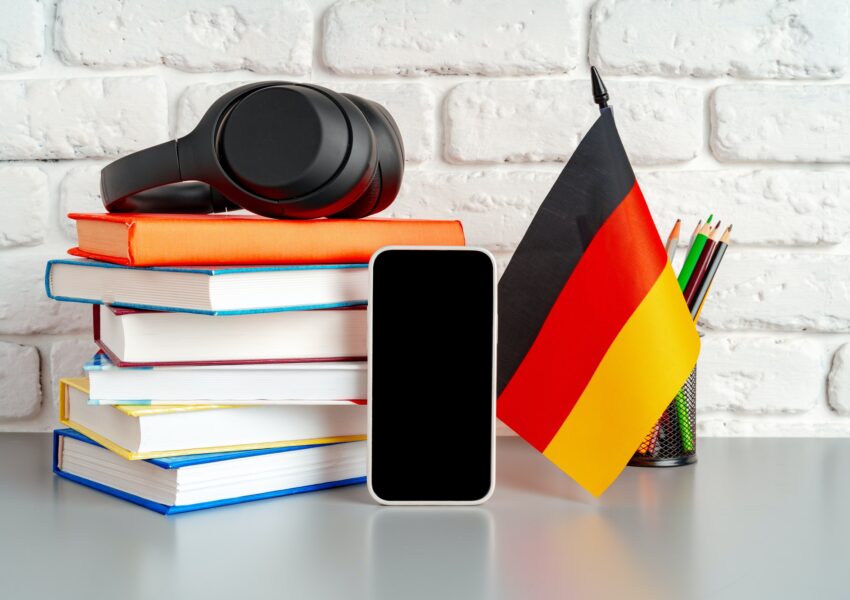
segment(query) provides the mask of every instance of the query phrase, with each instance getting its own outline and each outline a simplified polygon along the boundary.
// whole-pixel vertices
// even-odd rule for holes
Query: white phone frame
[[[367,446],[368,450],[367,465],[367,489],[374,500],[382,505],[397,506],[411,505],[415,506],[460,505],[478,505],[487,501],[494,494],[496,479],[496,377],[498,308],[497,301],[498,279],[495,257],[488,250],[479,247],[463,246],[421,246],[393,245],[380,248],[372,256],[369,262],[369,295],[367,309],[368,330],[367,337],[368,352],[367,387]],[[395,501],[382,499],[376,494],[372,486],[372,375],[372,347],[373,271],[376,258],[386,250],[470,251],[480,252],[489,258],[493,269],[493,329],[491,391],[490,474],[490,488],[482,498],[468,501]]]

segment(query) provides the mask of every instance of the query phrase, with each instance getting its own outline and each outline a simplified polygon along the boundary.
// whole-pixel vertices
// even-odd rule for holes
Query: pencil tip
[[[713,213],[711,214],[710,214],[706,221],[706,224],[708,224],[712,222],[713,217]]]

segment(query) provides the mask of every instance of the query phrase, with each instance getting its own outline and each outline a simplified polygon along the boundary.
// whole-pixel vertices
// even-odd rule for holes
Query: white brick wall
[[[850,415],[850,344],[843,344],[835,354],[833,359],[828,381],[828,395],[830,407],[842,415]]]
[[[69,213],[76,212],[97,212],[104,211],[100,191],[100,172],[102,164],[77,167],[72,167],[62,179],[59,185],[58,197],[59,205],[60,226],[67,239],[76,242],[76,228],[75,221],[63,217]]]
[[[14,420],[26,417],[31,417],[39,411],[41,400],[41,391],[39,377],[39,356],[35,347],[7,342],[0,342],[0,363],[3,367],[0,377],[0,387],[3,391],[3,401],[0,405],[0,418],[7,420]]]
[[[823,401],[823,382],[828,372],[829,350],[821,344],[807,338],[776,336],[764,336],[750,337],[709,335],[704,337],[701,358],[698,368],[698,404],[702,411],[730,410],[766,414],[807,412]]]
[[[494,250],[502,270],[544,195],[596,115],[588,84],[590,60],[602,70],[624,141],[661,234],[681,215],[687,231],[710,210],[735,226],[734,241],[702,319],[705,335],[699,375],[700,435],[850,435],[850,35],[850,4],[842,0],[669,1],[665,0],[474,0],[398,2],[394,0],[237,0],[225,3],[202,0],[0,0],[0,286],[0,430],[48,430],[56,421],[56,379],[74,374],[91,351],[89,307],[46,300],[42,280],[45,259],[63,256],[76,237],[66,212],[99,210],[98,170],[111,158],[189,131],[214,97],[241,83],[265,79],[309,81],[380,100],[396,115],[406,144],[408,169],[401,196],[388,215],[463,219],[470,242]]]
[[[719,87],[713,94],[711,108],[712,131],[711,146],[717,158],[724,161],[850,162],[850,85],[804,85],[782,86],[766,84],[738,84]]]
[[[0,335],[7,334],[64,333],[83,331],[91,326],[91,309],[89,305],[73,303],[62,303],[51,300],[46,297],[44,279],[45,261],[51,258],[61,258],[63,254],[11,253],[3,253],[0,257]]]
[[[163,64],[185,70],[204,72],[243,69],[264,73],[304,74],[309,72],[312,49],[312,13],[303,1],[254,0],[229,5],[207,0],[127,0],[123,2],[108,0],[62,0],[58,3],[54,33],[55,50],[66,63],[101,68],[129,68]]]
[[[0,21],[0,38],[3,42],[0,46],[0,71],[12,71],[22,69],[31,69],[38,66],[44,52],[44,40],[43,31],[45,20],[44,8],[40,0],[19,0],[15,2],[8,2],[3,11],[3,17]]]
[[[335,73],[355,75],[483,74],[488,75],[505,75],[568,72],[580,62],[576,53],[579,23],[572,9],[575,3],[558,0],[536,0],[532,2],[517,2],[513,0],[487,0],[486,4],[472,0],[448,2],[441,0],[418,0],[414,3],[395,0],[339,0],[324,15],[324,44],[322,50],[326,65]]]
[[[166,89],[162,81],[155,77],[89,77],[69,79],[35,79],[0,81],[0,160],[45,159],[67,159],[116,156],[151,145],[167,135],[166,121],[167,117]]]
[[[590,85],[589,80],[539,79],[462,83],[451,90],[446,100],[446,158],[452,162],[527,162],[564,161],[569,157],[584,133],[598,117],[598,106],[588,101]],[[617,122],[631,159],[637,165],[682,162],[695,158],[703,144],[702,121],[693,117],[702,111],[702,99],[698,89],[671,83],[651,83],[612,80],[608,86],[612,98],[619,98],[616,111]]]
[[[779,0],[733,0],[728,2],[651,0],[601,0],[593,10],[590,43],[591,62],[619,74],[713,77],[727,75],[748,78],[831,78],[846,74],[850,57],[850,38],[847,34],[848,4],[843,0],[805,0],[794,2]]]
[[[781,246],[838,245],[850,237],[850,214],[846,199],[850,198],[850,170],[816,171],[778,168],[751,170],[729,168],[706,171],[686,170],[641,172],[639,176],[642,189],[660,229],[668,228],[678,215],[691,224],[704,217],[704,207],[711,207],[726,221],[738,224],[734,238],[737,243]]]
[[[36,167],[28,166],[0,166],[0,208],[4,216],[0,224],[0,248],[21,245],[35,245],[44,241],[47,227],[47,207],[49,200],[46,174]]]

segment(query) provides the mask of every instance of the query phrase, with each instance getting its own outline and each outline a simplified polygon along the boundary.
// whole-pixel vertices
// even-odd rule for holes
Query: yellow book
[[[124,458],[132,460],[217,452],[334,443],[366,439],[366,406],[357,404],[331,405],[283,405],[261,406],[189,405],[172,406],[92,405],[88,403],[88,380],[84,378],[68,378],[60,380],[59,399],[60,422],[83,434]]]

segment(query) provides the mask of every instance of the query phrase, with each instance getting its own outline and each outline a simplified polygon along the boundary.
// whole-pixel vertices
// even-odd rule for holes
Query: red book
[[[460,246],[466,242],[460,221],[389,219],[322,219],[302,221],[272,219],[254,215],[188,215],[166,214],[70,213],[68,217],[76,221],[79,246],[68,251],[71,255],[132,266],[301,264],[367,263],[375,250],[388,245],[437,245]]]

